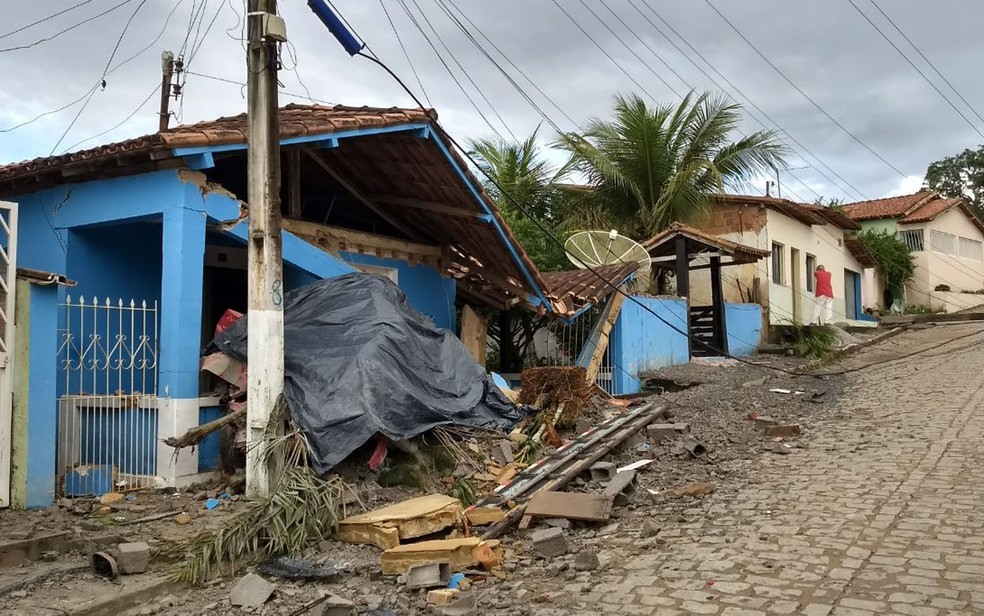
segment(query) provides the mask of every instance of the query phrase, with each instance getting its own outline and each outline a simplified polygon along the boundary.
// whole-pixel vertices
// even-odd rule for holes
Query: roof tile
[[[842,209],[853,219],[857,221],[884,218],[891,218],[902,217],[915,208],[936,198],[937,194],[932,191],[922,191],[912,194],[845,204]]]

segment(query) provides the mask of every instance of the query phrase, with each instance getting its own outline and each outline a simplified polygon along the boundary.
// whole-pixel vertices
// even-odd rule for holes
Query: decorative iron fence
[[[158,303],[116,301],[68,297],[63,305],[64,323],[58,358],[61,375],[58,432],[58,460],[59,486],[66,497],[87,496],[154,486],[157,467],[158,415],[157,390],[158,350]]]

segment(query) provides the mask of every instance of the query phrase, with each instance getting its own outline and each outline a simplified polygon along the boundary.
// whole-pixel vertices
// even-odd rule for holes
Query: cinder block
[[[148,544],[143,542],[136,542],[132,543],[122,543],[117,546],[117,563],[121,572],[125,574],[135,574],[144,573],[148,569],[150,557],[150,548]]]
[[[531,535],[534,547],[544,558],[553,558],[567,553],[569,548],[562,529],[558,528],[550,528],[536,531]]]
[[[602,482],[609,481],[617,474],[617,468],[614,463],[606,462],[597,462],[589,468],[592,481],[597,481]]]
[[[617,473],[604,490],[604,494],[613,498],[615,506],[626,506],[631,496],[635,491],[634,481],[636,476],[636,470],[628,470]]]
[[[689,432],[690,426],[686,423],[662,423],[660,424],[653,424],[647,427],[647,432],[652,439],[657,443],[675,439],[681,435]]]
[[[411,565],[408,569],[406,575],[408,589],[432,588],[440,586],[443,587],[449,585],[451,573],[450,568],[450,563],[446,561],[426,563]]]

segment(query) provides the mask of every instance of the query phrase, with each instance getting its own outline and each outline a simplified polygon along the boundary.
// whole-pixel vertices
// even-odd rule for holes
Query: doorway
[[[859,273],[844,269],[844,276],[845,318],[855,320],[860,319],[861,311],[861,277]]]

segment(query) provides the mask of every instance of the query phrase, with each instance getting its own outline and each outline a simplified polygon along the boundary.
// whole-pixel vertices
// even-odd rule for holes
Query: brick
[[[778,437],[786,437],[795,436],[800,434],[800,426],[797,424],[785,424],[781,425],[777,425],[767,426],[764,431],[766,436],[771,438]]]
[[[437,589],[431,590],[427,593],[427,602],[432,605],[443,606],[448,605],[455,601],[459,592],[457,589]]]

